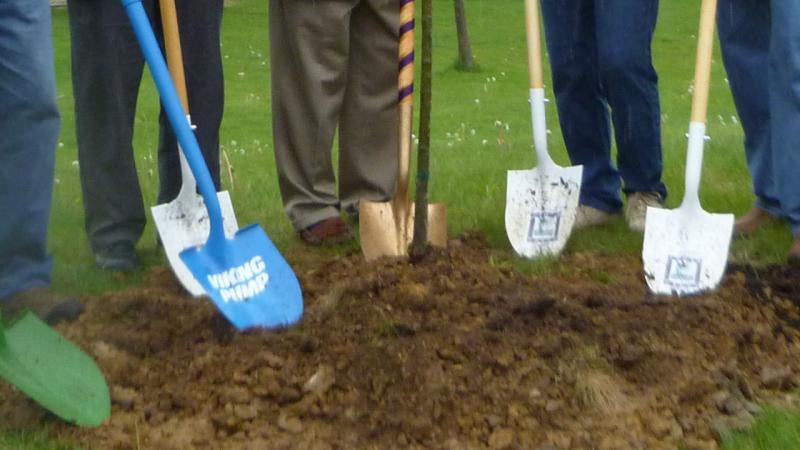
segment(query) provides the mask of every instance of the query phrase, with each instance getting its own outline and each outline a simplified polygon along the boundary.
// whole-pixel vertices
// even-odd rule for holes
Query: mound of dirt
[[[16,427],[48,421],[54,434],[96,449],[471,449],[674,449],[679,442],[689,449],[715,449],[721,433],[750,424],[763,403],[794,402],[788,392],[797,385],[800,366],[800,272],[796,269],[734,267],[716,293],[688,299],[663,299],[650,296],[642,280],[637,256],[568,255],[547,275],[521,275],[488,248],[479,236],[465,235],[418,263],[387,260],[368,264],[358,255],[323,259],[319,254],[290,256],[304,289],[306,312],[300,325],[284,331],[235,333],[209,302],[186,299],[167,270],[157,270],[143,287],[87,301],[87,312],[76,322],[59,329],[88,351],[106,373],[113,396],[113,416],[98,429],[76,429],[53,420],[7,386],[0,387],[0,423]]]

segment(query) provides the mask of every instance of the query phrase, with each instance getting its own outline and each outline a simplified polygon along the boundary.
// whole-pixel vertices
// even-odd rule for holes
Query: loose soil
[[[288,330],[236,333],[208,301],[187,299],[167,269],[159,269],[139,288],[86,300],[87,311],[79,320],[58,329],[93,356],[107,376],[113,399],[112,417],[97,429],[78,429],[57,421],[5,384],[0,387],[0,422],[6,427],[41,427],[44,421],[53,435],[95,449],[663,449],[717,449],[720,435],[751,423],[763,404],[791,405],[800,370],[800,270],[783,267],[761,268],[731,267],[719,291],[683,300],[649,296],[636,255],[570,254],[544,275],[521,275],[501,254],[494,254],[478,235],[466,234],[452,241],[448,251],[436,251],[417,263],[390,259],[368,264],[357,254],[333,257],[320,253],[289,255],[303,286],[306,310],[301,324]]]

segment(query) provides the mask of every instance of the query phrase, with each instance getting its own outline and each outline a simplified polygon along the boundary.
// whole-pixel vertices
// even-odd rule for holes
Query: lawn
[[[507,170],[530,168],[535,165],[527,97],[528,76],[521,0],[466,0],[466,6],[477,70],[459,71],[452,1],[435,0],[431,201],[447,204],[449,233],[452,237],[468,230],[480,230],[495,248],[522,270],[546,271],[549,263],[521,261],[513,257],[502,225]],[[240,225],[258,222],[282,251],[295,252],[302,248],[281,208],[272,148],[266,1],[233,0],[225,10],[222,45],[226,83],[226,109],[221,131],[223,186],[231,195]],[[80,295],[95,295],[139,284],[150,268],[167,264],[155,244],[155,228],[149,223],[138,247],[145,268],[125,277],[97,270],[84,233],[74,125],[67,10],[53,9],[57,78],[62,124],[58,150],[50,242],[55,259],[54,287],[61,292]],[[653,58],[660,77],[664,155],[664,180],[670,191],[667,207],[675,207],[681,202],[699,3],[687,0],[662,2]],[[717,47],[714,58],[708,124],[711,140],[707,143],[701,197],[705,210],[743,214],[752,203],[751,183],[744,161],[741,131]],[[145,205],[153,205],[158,182],[156,162],[158,99],[148,74],[144,76],[136,118],[134,148]],[[640,253],[643,240],[621,221],[605,228],[575,232],[565,252]],[[751,240],[734,242],[731,259],[762,264],[781,262],[790,242],[788,228],[777,224]],[[755,431],[749,445],[741,435],[731,441],[730,449],[786,448],[763,436],[797,435],[797,415],[774,413]],[[551,150],[560,164],[568,164],[552,101],[547,111]],[[34,437],[14,435],[0,444],[28,448],[51,448]]]

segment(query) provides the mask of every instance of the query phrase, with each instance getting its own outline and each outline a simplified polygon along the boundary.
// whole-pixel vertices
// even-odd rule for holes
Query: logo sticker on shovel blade
[[[528,242],[545,241],[551,241],[557,239],[561,218],[561,212],[546,212],[545,211],[532,213],[528,231]]]

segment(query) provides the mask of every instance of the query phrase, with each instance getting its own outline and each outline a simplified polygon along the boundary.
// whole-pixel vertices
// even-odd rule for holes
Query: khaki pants
[[[360,199],[384,201],[392,196],[396,180],[398,128],[397,88],[399,5],[398,0],[270,0],[270,24],[273,132],[279,183],[285,210],[294,227],[299,230],[319,221],[339,215],[339,208],[352,209]],[[338,194],[332,160],[332,146],[337,127],[339,147]]]

